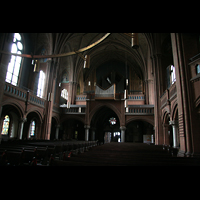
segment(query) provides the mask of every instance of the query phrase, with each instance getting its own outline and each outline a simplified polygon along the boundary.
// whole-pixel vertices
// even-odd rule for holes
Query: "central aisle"
[[[71,157],[69,161],[56,161],[55,165],[62,166],[119,166],[195,166],[200,166],[200,162],[196,159],[192,158],[187,158],[173,157],[165,151],[163,151],[162,146],[157,146],[140,143],[124,143],[110,142],[112,143],[107,143],[103,145],[94,147],[89,151],[78,155],[74,157]]]

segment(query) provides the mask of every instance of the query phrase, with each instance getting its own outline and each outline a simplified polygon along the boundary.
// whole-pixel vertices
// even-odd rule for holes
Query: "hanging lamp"
[[[38,60],[34,60],[34,67],[33,72],[39,72],[40,70],[40,61]]]
[[[86,69],[89,69],[90,67],[90,55],[85,55],[84,63],[84,67],[82,68]]]
[[[139,47],[138,37],[138,33],[131,33],[131,47],[134,49],[138,49]]]

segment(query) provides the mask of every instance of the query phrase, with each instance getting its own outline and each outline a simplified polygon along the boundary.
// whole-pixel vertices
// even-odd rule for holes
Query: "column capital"
[[[125,131],[126,130],[126,126],[122,126],[121,125],[120,130],[124,130]]]
[[[84,125],[85,130],[86,129],[90,129],[90,126],[88,125]]]
[[[23,123],[27,121],[27,118],[21,118],[20,117],[19,122],[23,122]]]
[[[172,121],[169,121],[169,125],[178,125],[178,121],[176,120]]]

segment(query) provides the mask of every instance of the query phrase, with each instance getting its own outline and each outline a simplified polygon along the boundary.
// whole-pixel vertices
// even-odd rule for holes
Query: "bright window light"
[[[7,69],[6,79],[5,81],[12,84],[16,86],[18,83],[19,75],[21,64],[22,58],[18,56],[14,56],[12,55],[9,63]],[[15,33],[13,38],[13,42],[11,48],[11,53],[13,53],[22,54],[23,46],[21,39],[21,35],[19,33]]]

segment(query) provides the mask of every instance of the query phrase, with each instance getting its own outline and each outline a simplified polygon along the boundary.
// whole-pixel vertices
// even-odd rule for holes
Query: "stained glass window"
[[[8,115],[6,115],[3,122],[3,126],[1,134],[4,135],[8,135],[9,126],[10,120],[10,119]]]
[[[6,77],[6,82],[10,83],[16,86],[18,83],[19,72],[20,70],[22,57],[12,55],[10,61],[8,65]],[[21,35],[19,33],[15,33],[14,36],[12,45],[11,49],[11,53],[13,53],[22,54],[23,46],[21,39]]]
[[[112,125],[116,124],[116,118],[112,117],[112,119],[111,117],[109,121],[110,123]]]
[[[32,121],[30,129],[30,136],[34,136],[35,134],[35,121]]]

